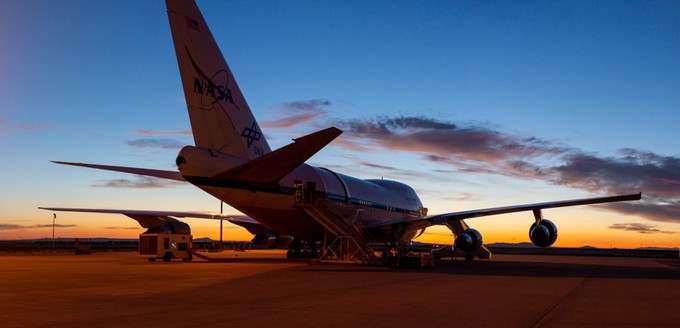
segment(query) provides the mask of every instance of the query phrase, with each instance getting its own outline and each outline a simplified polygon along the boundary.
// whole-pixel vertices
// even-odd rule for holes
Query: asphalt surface
[[[416,270],[324,264],[314,265],[283,260],[281,253],[225,252],[219,256],[233,261],[149,262],[132,253],[98,253],[90,255],[58,255],[0,256],[0,325],[4,327],[66,327],[83,326],[106,327],[186,327],[190,326],[281,327],[301,326],[340,327],[368,326],[375,327],[451,326],[460,325],[475,327],[572,327],[576,326],[655,327],[680,327],[680,260],[590,257],[495,255],[492,261],[442,261],[432,268]]]

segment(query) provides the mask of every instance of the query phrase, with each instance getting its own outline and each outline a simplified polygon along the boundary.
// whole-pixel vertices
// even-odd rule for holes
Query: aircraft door
[[[316,182],[309,181],[305,184],[300,180],[294,180],[294,188],[295,204],[296,206],[303,205],[312,205],[317,202],[316,195]]]

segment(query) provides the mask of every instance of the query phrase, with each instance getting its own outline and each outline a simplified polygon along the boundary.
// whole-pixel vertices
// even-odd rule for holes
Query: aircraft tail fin
[[[291,172],[337,137],[343,132],[339,129],[332,127],[296,139],[290,144],[260,157],[216,175],[210,178],[211,181],[228,181],[253,186],[262,186],[275,185],[282,178]]]
[[[189,113],[194,140],[197,147],[215,150],[248,160],[254,159],[271,151],[267,142],[205,21],[200,11],[194,1],[166,0],[168,15],[185,97]]]

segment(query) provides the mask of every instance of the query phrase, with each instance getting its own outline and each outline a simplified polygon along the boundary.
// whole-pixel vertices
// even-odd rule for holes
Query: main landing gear
[[[315,242],[307,242],[296,240],[292,241],[287,252],[286,257],[290,259],[318,259],[320,255],[317,249],[317,246]]]

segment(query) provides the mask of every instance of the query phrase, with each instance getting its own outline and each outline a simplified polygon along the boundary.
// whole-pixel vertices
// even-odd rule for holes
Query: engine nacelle
[[[481,248],[483,243],[481,234],[477,230],[469,228],[455,238],[455,246],[462,251],[467,253],[471,253],[475,252]]]
[[[275,232],[266,232],[264,233],[259,233],[255,235],[251,242],[256,245],[265,247],[271,249],[287,249],[293,239],[292,237],[285,235],[281,235]]]
[[[184,234],[189,235],[191,234],[191,230],[189,225],[183,222],[179,221],[172,221],[165,224],[166,225],[152,227],[148,228],[145,233],[157,233],[178,234]]]
[[[549,247],[556,241],[557,237],[557,229],[555,225],[550,220],[543,219],[538,226],[535,222],[531,226],[529,232],[530,239],[533,244],[539,247]]]

